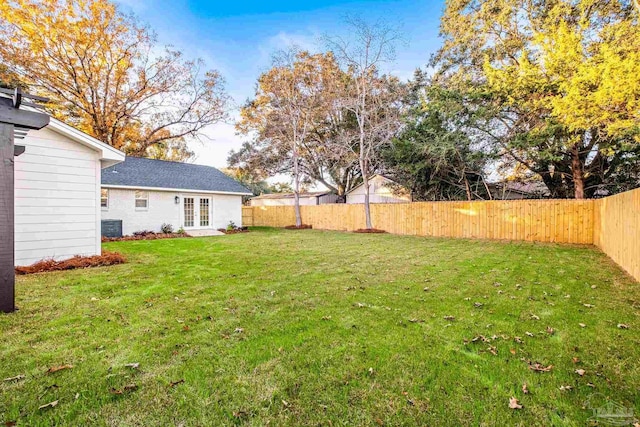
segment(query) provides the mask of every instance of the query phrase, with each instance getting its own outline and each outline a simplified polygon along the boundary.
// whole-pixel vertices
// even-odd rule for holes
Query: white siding
[[[122,220],[123,224],[123,235],[129,235],[136,231],[149,230],[159,232],[162,224],[167,223],[172,225],[176,231],[181,225],[180,216],[180,211],[181,205],[175,203],[174,198],[178,193],[154,191],[149,191],[148,209],[135,208],[135,190],[121,189],[108,189],[109,193],[108,208],[102,208],[102,219],[111,219]]]
[[[410,196],[400,196],[393,194],[392,189],[388,186],[394,182],[384,177],[377,175],[369,181],[370,203],[405,203],[410,202]],[[364,203],[365,193],[365,188],[363,184],[347,194],[346,203],[351,204],[355,204]]]
[[[46,258],[63,259],[75,255],[94,255],[100,253],[99,216],[99,207],[97,197],[100,181],[101,165],[98,152],[75,142],[47,128],[37,131],[30,131],[25,139],[16,141],[16,144],[26,146],[25,153],[15,159],[15,265],[28,265]]]
[[[210,197],[211,214],[210,229],[225,228],[231,220],[240,227],[242,222],[242,196],[232,195],[187,193],[167,191],[157,191],[149,190],[149,201],[147,210],[135,208],[135,189],[127,189],[109,188],[108,208],[102,208],[102,219],[109,219],[122,220],[123,234],[129,235],[136,231],[147,230],[159,232],[162,224],[167,223],[172,225],[175,231],[183,225],[183,206],[182,201],[183,197]],[[180,199],[180,204],[174,203],[177,195]]]
[[[212,195],[213,211],[213,229],[221,228],[225,228],[231,220],[236,226],[242,226],[242,196],[228,195]]]

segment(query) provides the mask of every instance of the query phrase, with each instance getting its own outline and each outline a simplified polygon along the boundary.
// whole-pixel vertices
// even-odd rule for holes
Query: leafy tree
[[[437,78],[440,83],[464,93],[465,102],[477,120],[478,136],[500,148],[504,155],[541,177],[554,197],[591,197],[600,189],[614,190],[623,165],[636,162],[640,153],[640,34],[637,30],[638,16],[630,2],[619,0],[596,2],[590,0],[541,2],[530,0],[449,0],[442,20],[440,29],[446,41],[433,62],[440,68]]]
[[[359,184],[359,173],[357,169],[357,159],[352,156],[339,156],[331,149],[336,141],[353,129],[354,123],[348,111],[341,107],[339,101],[343,96],[348,84],[347,75],[341,71],[333,55],[329,53],[312,55],[307,52],[293,52],[288,55],[293,57],[299,78],[307,79],[300,87],[310,96],[300,100],[311,100],[315,104],[310,106],[307,127],[303,138],[298,138],[296,154],[298,162],[300,184],[309,184],[313,181],[321,183],[329,189],[339,194],[343,194]],[[281,130],[273,120],[283,114],[286,120],[291,117],[284,112],[273,110],[269,108],[272,101],[265,96],[259,97],[262,92],[272,90],[267,87],[275,75],[275,66],[270,75],[264,74],[259,82],[260,87],[255,99],[245,107],[242,120],[238,125],[239,131],[248,135],[254,132],[252,140],[243,144],[241,148],[231,153],[227,161],[230,166],[256,171],[264,178],[271,175],[292,172],[293,166],[288,143],[281,144]],[[262,125],[258,123],[257,116],[263,117]],[[314,87],[306,87],[312,83]],[[277,139],[272,136],[277,133]]]
[[[423,73],[418,70],[411,85],[411,94],[406,102],[411,106],[406,116],[403,130],[390,146],[383,149],[383,159],[385,174],[390,176],[397,182],[410,190],[413,200],[435,200],[486,199],[491,197],[484,178],[485,171],[491,153],[473,143],[468,131],[469,126],[459,108],[460,100],[455,94],[430,85]]]
[[[271,184],[266,181],[267,180],[262,179],[250,171],[242,168],[225,168],[221,171],[239,182],[247,188],[256,196],[263,194],[278,193],[289,193],[293,192],[293,187],[288,183],[282,182],[278,182]],[[252,196],[243,196],[243,201],[247,201]]]
[[[296,226],[302,226],[302,218],[300,214],[300,187],[306,175],[303,165],[309,136],[316,125],[324,116],[326,86],[324,76],[325,72],[330,72],[332,57],[321,54],[312,55],[294,48],[287,51],[282,51],[274,55],[271,69],[262,74],[258,80],[255,98],[241,109],[241,119],[237,124],[237,129],[245,135],[253,135],[254,139],[251,143],[245,144],[243,152],[240,156],[232,154],[230,159],[234,164],[243,159],[246,163],[252,162],[258,168],[273,174],[283,171],[291,172],[293,176],[293,190],[295,197]]]
[[[0,3],[0,61],[32,90],[52,99],[51,110],[54,116],[131,155],[183,158],[191,154],[186,148],[185,137],[198,137],[203,128],[224,118],[227,98],[223,92],[222,80],[217,71],[202,72],[202,61],[186,61],[180,52],[166,47],[163,52],[157,45],[155,35],[147,28],[139,24],[134,17],[125,15],[109,0],[9,0]]]

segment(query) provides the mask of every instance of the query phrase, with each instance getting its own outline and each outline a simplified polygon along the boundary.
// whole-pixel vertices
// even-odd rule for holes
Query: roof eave
[[[235,195],[242,196],[250,196],[254,193],[246,192],[235,192],[216,190],[211,190],[189,189],[179,188],[157,187],[130,185],[107,184],[103,183],[102,182],[101,187],[106,188],[120,189],[139,190],[157,191],[174,192],[194,193],[207,194]]]

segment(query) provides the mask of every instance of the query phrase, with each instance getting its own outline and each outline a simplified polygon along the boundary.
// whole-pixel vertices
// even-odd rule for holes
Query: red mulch
[[[237,228],[230,230],[223,228],[216,229],[219,231],[225,234],[233,234],[244,233],[249,232],[249,231],[248,227],[239,227],[241,228]]]
[[[52,259],[43,260],[29,266],[21,266],[15,268],[15,273],[21,275],[45,272],[67,270],[113,265],[125,263],[126,261],[125,257],[119,253],[104,251],[102,255],[88,256],[75,256],[67,260],[61,261],[56,261]]]
[[[378,229],[372,228],[368,229],[358,229],[353,232],[356,233],[374,233],[378,234],[383,233],[387,233],[386,231]]]
[[[308,229],[312,229],[312,226],[307,224],[303,224],[299,226],[293,225],[286,226],[283,228],[290,230],[297,230]]]
[[[192,237],[185,233],[155,233],[151,232],[151,233],[142,234],[111,238],[109,237],[102,237],[102,242],[124,241],[147,240],[167,239],[174,238]]]

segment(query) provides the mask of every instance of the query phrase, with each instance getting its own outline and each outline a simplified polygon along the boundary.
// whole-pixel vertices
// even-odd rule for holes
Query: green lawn
[[[0,422],[17,421],[17,425],[207,426],[220,425],[500,425],[585,425],[592,414],[584,402],[610,399],[640,413],[640,287],[596,249],[574,246],[458,240],[313,231],[256,230],[249,233],[219,237],[111,243],[104,247],[125,254],[130,262],[120,266],[19,277],[17,285],[18,313],[0,316],[0,379],[24,375],[24,379],[0,382]],[[554,366],[547,372],[534,372],[528,363]],[[509,409],[510,396],[518,399],[523,409]],[[47,374],[49,368],[63,365],[74,367]],[[53,408],[37,409],[53,400],[59,403]],[[129,363],[140,363],[137,369],[124,366]]]

